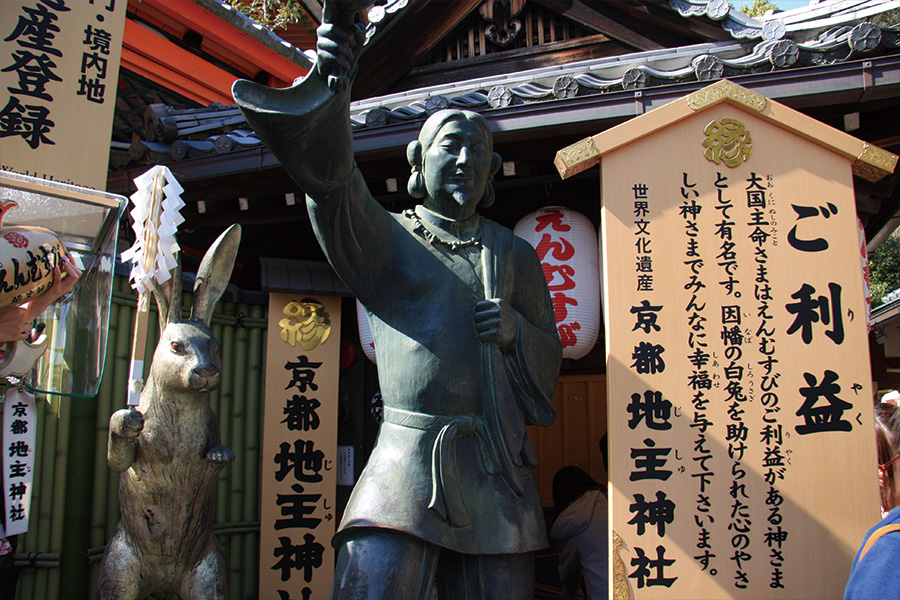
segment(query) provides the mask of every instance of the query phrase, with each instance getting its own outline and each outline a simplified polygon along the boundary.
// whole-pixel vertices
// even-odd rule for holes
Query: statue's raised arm
[[[324,9],[323,23],[317,31],[318,36],[316,65],[303,80],[288,88],[275,89],[246,80],[239,80],[234,83],[232,93],[248,122],[308,196],[316,197],[346,183],[353,171],[353,140],[349,115],[350,81],[355,73],[364,33],[353,21],[355,13],[374,3],[370,0],[326,2]]]
[[[354,163],[352,130],[349,114],[350,87],[364,39],[364,31],[353,22],[355,13],[373,3],[369,0],[325,2],[323,23],[318,29],[316,64],[304,79],[289,88],[275,89],[244,80],[235,81],[232,91],[236,101],[251,126],[307,196],[307,205],[315,234],[330,264],[357,297],[364,302],[372,283],[370,274],[379,271],[386,252],[371,252],[388,246],[387,234],[391,217],[373,198]]]

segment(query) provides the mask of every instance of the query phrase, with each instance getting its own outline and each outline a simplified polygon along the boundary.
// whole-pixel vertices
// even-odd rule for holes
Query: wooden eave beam
[[[641,51],[663,49],[665,46],[621,24],[592,8],[580,0],[537,0],[538,3],[552,10],[577,23],[581,24],[620,42]]]
[[[380,95],[388,90],[420,61],[429,54],[462,22],[480,5],[482,0],[455,0],[451,2],[422,0],[411,4],[397,14],[383,34],[376,37],[372,45],[366,49],[360,59],[359,72],[353,86],[353,99],[360,99]]]
[[[138,3],[131,2],[128,8],[128,18],[135,17],[140,23],[144,23],[161,32],[178,40],[183,40],[192,29],[144,2]],[[255,78],[262,68],[242,56],[239,56],[201,35],[201,50],[208,55],[222,62],[247,78]],[[278,82],[283,81],[273,76],[272,79]]]
[[[603,58],[622,54],[622,44],[617,41],[611,41],[605,34],[594,34],[585,37],[536,46],[531,46],[452,61],[425,65],[413,68],[403,81],[404,87],[410,89],[442,84],[451,81],[463,81],[474,78],[497,75],[510,72],[510,64],[515,64],[517,70],[522,70],[566,64],[573,62]]]
[[[202,103],[221,102],[225,104],[234,103],[230,92],[232,83],[238,78],[176,45],[160,35],[130,19],[125,19],[122,65],[165,87],[179,86],[178,93]]]
[[[323,10],[322,2],[315,0],[300,0],[301,4],[306,11],[317,23],[322,24]]]
[[[678,41],[674,41],[669,45],[685,45],[697,41],[728,40],[732,39],[731,34],[723,28],[722,24],[711,20],[707,17],[683,17],[676,11],[668,6],[667,2],[661,5],[649,2],[639,4],[619,3],[615,5],[618,10],[639,22],[649,30],[657,31],[661,30],[667,32],[668,37],[677,36]]]
[[[189,78],[167,70],[157,63],[123,46],[121,60],[121,67],[152,81],[169,90],[180,95],[198,102],[204,106],[215,102],[228,103],[229,99]]]
[[[142,0],[141,4],[151,7],[166,17],[203,36],[204,40],[209,40],[229,51],[232,57],[240,57],[260,70],[264,70],[282,82],[290,83],[296,78],[306,74],[306,69],[271,49],[249,35],[239,30],[193,2],[171,2],[171,0]]]

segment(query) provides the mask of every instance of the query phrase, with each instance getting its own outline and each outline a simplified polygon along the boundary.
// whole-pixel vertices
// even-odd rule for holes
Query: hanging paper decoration
[[[366,311],[362,304],[356,299],[356,308],[359,334],[360,338],[360,343],[367,358],[372,362],[377,364],[375,348],[369,323]]]
[[[150,279],[155,279],[157,283],[164,283],[170,278],[170,274],[176,265],[176,253],[180,250],[175,237],[179,225],[185,221],[179,211],[185,204],[180,195],[184,190],[167,167],[159,165],[152,168],[134,180],[138,190],[130,197],[134,207],[131,212],[135,237],[134,245],[122,253],[122,260],[132,260],[132,268],[130,276],[133,288],[142,293],[151,291],[147,286]]]
[[[592,223],[587,217],[566,207],[550,206],[541,209],[522,218],[515,227],[514,234],[530,243],[537,251],[549,288],[562,345],[564,358],[577,359],[584,357],[594,346],[598,338],[601,312],[600,307],[599,256],[597,235]]]
[[[184,190],[167,167],[159,165],[152,168],[134,180],[138,190],[130,197],[134,207],[131,212],[135,237],[134,245],[122,253],[122,261],[130,260],[132,264],[130,278],[132,287],[139,293],[128,388],[128,405],[137,406],[143,386],[143,368],[151,283],[162,284],[171,279],[171,272],[177,265],[176,253],[180,250],[175,237],[178,227],[184,220],[179,211],[185,204],[180,195]]]

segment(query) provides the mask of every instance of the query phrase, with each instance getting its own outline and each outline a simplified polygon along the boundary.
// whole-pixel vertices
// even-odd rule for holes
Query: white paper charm
[[[37,423],[34,396],[26,391],[15,388],[8,388],[3,404],[2,435],[3,475],[3,493],[5,512],[5,535],[10,536],[27,532],[30,514],[36,447],[36,429]]]

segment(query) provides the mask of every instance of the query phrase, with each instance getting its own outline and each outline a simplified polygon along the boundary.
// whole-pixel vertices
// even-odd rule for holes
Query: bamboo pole
[[[262,383],[265,370],[265,339],[266,327],[251,327],[248,323],[249,331],[249,350],[246,386],[244,390],[245,422],[245,447],[246,457],[244,461],[243,482],[244,495],[243,520],[251,521],[260,519],[259,508],[261,467],[260,458],[260,432],[262,424],[261,400],[264,391]],[[258,565],[259,537],[258,532],[245,534],[244,557],[244,567]],[[245,568],[243,598],[253,598],[258,591],[258,568]],[[261,306],[248,306],[247,311],[253,319],[265,319],[265,309]]]
[[[116,479],[108,468],[106,458],[109,419],[122,394],[120,385],[128,386],[124,378],[127,373],[130,356],[131,323],[132,319],[129,309],[132,305],[130,295],[122,294],[122,288],[130,289],[125,278],[117,277],[114,281],[114,290],[111,303],[110,324],[110,340],[107,347],[107,373],[98,395],[99,406],[96,424],[95,443],[96,452],[95,457],[94,506],[93,510],[91,544],[95,546],[104,546],[111,530],[107,512],[108,499],[110,488],[115,489]],[[92,567],[92,585],[95,585],[98,570]]]
[[[63,527],[61,571],[59,577],[65,584],[64,598],[83,598],[88,596],[89,571],[85,556],[85,551],[89,545],[92,504],[92,492],[94,457],[96,453],[95,434],[92,425],[96,422],[97,410],[96,400],[92,398],[71,398],[66,401],[71,406],[69,439],[67,446],[69,453],[65,500],[65,515],[59,515]]]
[[[229,475],[230,483],[230,495],[228,517],[230,521],[238,521],[242,519],[242,498],[245,493],[241,476],[246,457],[243,451],[245,447],[244,424],[246,417],[246,408],[243,402],[248,358],[246,329],[235,326],[226,328],[226,338],[233,348],[231,368],[232,372],[230,388],[227,393],[228,418],[230,427],[230,436],[229,445],[240,450],[237,454]]]
[[[41,500],[40,507],[39,552],[51,552],[53,548],[52,542],[53,524],[54,495],[56,491],[54,462],[57,450],[57,438],[59,427],[59,408],[57,398],[52,396],[40,396],[46,408],[44,412],[47,427],[44,434],[44,451],[41,469],[43,494]],[[49,599],[49,581],[44,577],[37,590]]]
[[[235,357],[236,375],[234,387],[235,391],[236,405],[234,429],[236,442],[239,436],[241,452],[241,461],[232,472],[233,482],[232,486],[240,490],[240,495],[235,498],[235,504],[232,509],[232,514],[235,519],[245,520],[245,506],[248,501],[248,491],[244,485],[244,472],[248,462],[247,449],[247,422],[253,420],[254,415],[248,412],[246,382],[252,369],[250,349],[250,331],[244,324],[235,327],[239,351]],[[234,549],[235,563],[244,566],[244,549],[247,543],[246,535],[234,535],[238,543]],[[246,568],[241,568],[240,580],[234,589],[244,589],[249,572]],[[247,305],[239,305],[235,308],[239,314],[245,314],[248,309]]]
[[[132,340],[130,336],[120,336],[116,345],[116,367],[112,381],[112,394],[127,392],[130,373],[130,367]],[[118,485],[119,475],[106,468],[107,478],[106,501],[106,511],[104,545],[111,536],[119,520],[120,515],[118,499]],[[132,324],[135,318],[136,306],[120,306],[120,312],[118,320],[119,326],[130,333]],[[118,402],[114,402],[110,413],[107,417],[107,437],[108,435],[108,420],[114,406],[121,406],[119,398]]]
[[[110,492],[116,492],[118,475],[110,471],[106,463],[106,450],[109,432],[109,419],[120,403],[115,396],[127,389],[131,347],[131,328],[134,318],[134,304],[126,304],[118,302],[114,303],[116,336],[114,340],[112,358],[113,369],[101,389],[102,408],[99,412],[97,424],[97,442],[98,454],[97,458],[98,470],[96,498],[110,497]],[[95,519],[97,534],[92,540],[95,546],[105,544],[112,532],[112,528],[118,520],[118,506],[114,517],[107,510],[109,502],[95,508]],[[122,296],[116,296],[118,301]]]
[[[63,528],[65,521],[64,516],[68,499],[66,494],[68,478],[69,443],[72,417],[72,405],[67,399],[64,403],[60,397],[54,395],[53,400],[57,405],[58,425],[57,429],[56,452],[52,463],[54,479],[52,502],[50,542],[49,550],[53,552],[60,552],[63,546],[64,536]],[[48,598],[60,598],[60,572],[56,569],[50,571],[48,578]]]
[[[236,391],[235,380],[239,375],[241,345],[236,338],[233,322],[227,325],[217,321],[217,336],[223,348],[229,349],[227,354],[228,360],[223,367],[222,385],[219,391],[219,409],[218,416],[223,435],[223,442],[235,450],[235,460],[222,474],[220,481],[219,513],[223,521],[235,522],[240,520],[240,515],[235,514],[234,507],[239,505],[241,492],[234,484],[239,480],[234,476],[243,459],[242,440],[236,434],[236,424],[240,419],[240,408],[236,402]],[[239,589],[239,583],[241,567],[240,555],[236,553],[238,535],[228,535],[227,567],[230,590]],[[235,310],[233,304],[224,302],[219,306],[223,312],[230,313]]]
[[[224,388],[228,388],[227,373],[223,371],[222,383],[217,391],[210,393],[210,402],[218,422],[223,442],[234,450],[234,448],[227,439],[229,422],[225,417],[226,405],[224,398]],[[220,473],[217,481],[216,494],[216,522],[229,522],[227,505],[229,497],[229,466]],[[231,348],[223,338],[224,331],[222,325],[214,317],[209,323],[214,336],[218,339],[222,348]]]
[[[127,310],[116,302],[112,302],[110,309],[110,324],[106,360],[107,372],[97,395],[98,406],[95,424],[93,498],[91,517],[90,547],[104,546],[108,538],[105,506],[108,490],[111,484],[110,472],[106,462],[106,451],[108,436],[108,426],[109,418],[113,411],[114,397],[122,397],[116,394],[116,388],[113,381],[117,373],[124,372],[124,368],[121,363],[128,360],[128,335],[124,333],[128,328]],[[89,566],[89,590],[96,590],[99,572],[98,565],[91,561],[90,549],[88,554]]]

